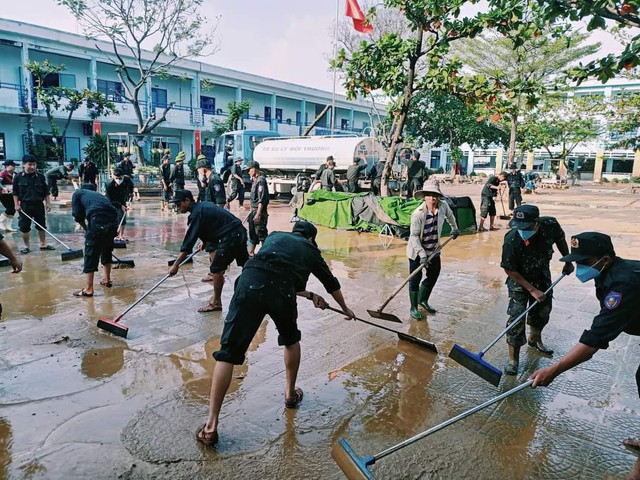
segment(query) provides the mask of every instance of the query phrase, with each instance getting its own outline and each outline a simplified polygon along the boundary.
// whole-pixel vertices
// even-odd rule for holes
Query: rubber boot
[[[419,306],[425,310],[429,314],[435,314],[436,310],[431,307],[428,303],[428,300],[431,293],[425,285],[421,284],[419,289],[418,296],[418,302]]]
[[[9,232],[15,232],[16,230],[12,228],[12,224],[14,216],[5,215],[4,229]]]
[[[546,355],[552,355],[554,351],[546,347],[542,341],[541,336],[541,330],[534,327],[530,327],[530,332],[528,340],[528,345],[533,348]]]
[[[504,373],[508,375],[517,375],[519,364],[519,355],[520,347],[515,347],[510,345],[508,346],[509,356],[509,360],[507,364],[504,369]]]
[[[418,320],[422,320],[422,317],[418,309],[418,296],[419,292],[411,291],[409,291],[410,303],[411,308],[410,310],[410,314],[411,318]]]

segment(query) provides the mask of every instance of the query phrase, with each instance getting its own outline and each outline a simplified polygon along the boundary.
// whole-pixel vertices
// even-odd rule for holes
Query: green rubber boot
[[[418,296],[419,292],[409,291],[410,303],[411,306],[410,313],[411,318],[418,320],[422,320],[422,317],[418,309]]]
[[[517,375],[519,364],[519,355],[520,347],[515,347],[510,345],[508,346],[509,356],[509,360],[507,364],[504,369],[505,374],[514,376]]]
[[[429,314],[435,314],[436,310],[431,307],[428,303],[428,299],[430,295],[428,291],[427,287],[421,284],[419,289],[418,296],[418,302],[419,306],[425,310]]]

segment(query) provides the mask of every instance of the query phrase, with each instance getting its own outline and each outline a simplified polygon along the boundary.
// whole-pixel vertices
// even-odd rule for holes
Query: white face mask
[[[201,174],[199,177],[199,178],[201,182],[205,182],[206,180],[206,176],[205,174]]]
[[[122,178],[118,179],[114,179],[114,180],[116,184],[117,185],[118,185],[122,184],[123,180]]]

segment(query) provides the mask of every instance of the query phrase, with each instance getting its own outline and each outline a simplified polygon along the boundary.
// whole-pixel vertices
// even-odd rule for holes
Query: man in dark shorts
[[[40,250],[54,250],[54,247],[46,244],[45,230],[46,228],[46,217],[45,212],[51,211],[50,202],[50,195],[49,188],[45,176],[36,171],[36,158],[32,155],[27,154],[23,158],[24,171],[14,176],[13,183],[13,195],[16,212],[23,212],[33,219],[38,223],[35,227],[38,232],[40,243]],[[31,225],[32,221],[24,215],[20,213],[19,223],[18,223],[20,229],[25,247],[19,251],[24,254],[30,253],[30,235]]]
[[[284,347],[284,360],[286,373],[285,408],[297,408],[303,397],[302,389],[295,388],[301,353],[300,344],[301,334],[297,326],[297,296],[302,296],[311,300],[316,308],[324,308],[328,305],[323,298],[305,290],[309,275],[313,274],[336,301],[349,320],[356,317],[347,306],[341,291],[339,282],[331,272],[315,242],[317,229],[307,221],[299,221],[294,224],[292,232],[275,232],[267,237],[260,251],[248,261],[237,281],[221,338],[221,348],[213,354],[216,361],[212,377],[209,413],[207,421],[197,432],[197,440],[211,447],[218,442],[218,421],[221,407],[232,377],[234,365],[241,365],[244,361],[246,351],[265,316],[269,315],[273,320],[279,333],[278,344]]]
[[[256,161],[251,161],[247,165],[252,182],[252,186],[250,194],[250,199],[251,211],[248,220],[250,245],[249,256],[253,256],[257,245],[265,240],[268,234],[267,224],[268,220],[268,214],[267,210],[269,202],[269,194],[267,182],[265,178],[260,171],[260,164]]]
[[[129,204],[133,197],[134,184],[130,177],[126,176],[121,168],[119,167],[114,169],[112,180],[105,185],[105,195],[111,202],[118,214],[117,223],[118,221],[118,230],[116,240],[123,241],[127,241],[124,232],[127,218],[123,218],[129,209]]]
[[[111,276],[111,270],[113,243],[117,230],[117,212],[111,201],[104,196],[94,191],[87,189],[81,189],[75,191],[72,197],[72,215],[74,219],[85,231],[84,267],[82,272],[86,274],[86,285],[83,289],[72,292],[75,297],[92,297],[94,293],[94,274],[98,269],[98,260],[103,265],[104,278],[100,281],[100,285],[110,288],[112,287]]]
[[[485,232],[484,223],[488,215],[490,220],[489,230],[498,230],[494,225],[495,217],[497,213],[496,211],[495,198],[500,187],[500,183],[505,181],[506,177],[506,172],[502,172],[496,176],[490,176],[483,188],[481,194],[480,223],[478,228],[478,232]]]
[[[232,201],[237,197],[240,209],[244,209],[243,202],[244,204],[244,193],[245,195],[244,181],[242,173],[242,167],[241,167],[243,160],[240,156],[235,160],[235,165],[230,168],[230,175],[229,182],[230,192],[226,204],[226,208],[229,209]]]
[[[214,291],[213,298],[204,306],[197,310],[201,312],[222,311],[221,295],[224,283],[224,273],[228,266],[235,260],[238,266],[243,267],[248,258],[248,254],[246,249],[247,233],[240,220],[228,211],[210,202],[202,202],[196,203],[191,192],[187,190],[177,190],[171,203],[175,203],[179,213],[189,213],[188,228],[182,244],[180,253],[168,272],[172,276],[178,272],[179,265],[191,252],[197,240],[200,239],[204,245],[209,245],[213,256],[210,268]]]

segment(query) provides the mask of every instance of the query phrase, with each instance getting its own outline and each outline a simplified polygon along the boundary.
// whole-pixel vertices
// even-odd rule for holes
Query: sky
[[[204,0],[201,13],[210,19],[210,24],[215,25],[219,16],[215,36],[220,49],[216,53],[200,60],[206,63],[328,91],[333,89],[333,76],[327,66],[333,50],[333,33],[336,20],[336,0]],[[27,0],[13,1],[3,0],[2,17],[17,20],[70,32],[82,33],[74,18],[65,7],[59,6],[55,0]],[[619,50],[614,41],[605,34],[597,37],[604,44],[606,52]],[[344,0],[339,0],[339,19],[344,20]],[[337,91],[343,94],[343,90],[338,83]]]

